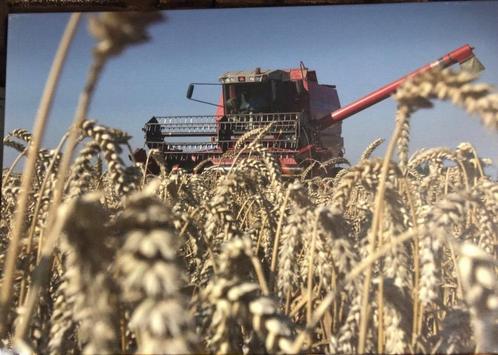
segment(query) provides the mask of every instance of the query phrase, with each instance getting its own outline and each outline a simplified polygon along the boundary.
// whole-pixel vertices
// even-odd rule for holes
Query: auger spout
[[[433,68],[446,68],[458,63],[467,70],[480,71],[485,67],[478,61],[473,52],[473,47],[467,44],[448,53],[434,62],[427,64],[408,74],[384,86],[361,98],[345,106],[340,108],[325,116],[317,120],[317,125],[319,129],[324,129],[330,126],[336,122],[341,121],[379,102],[389,97],[408,79],[421,74]]]

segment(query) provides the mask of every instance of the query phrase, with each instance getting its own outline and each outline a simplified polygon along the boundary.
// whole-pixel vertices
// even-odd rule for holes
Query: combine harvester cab
[[[241,136],[255,129],[267,127],[271,124],[261,139],[261,143],[279,162],[283,173],[287,175],[297,175],[306,167],[307,163],[315,160],[322,161],[337,157],[342,157],[344,153],[344,143],[341,134],[342,121],[358,112],[379,102],[392,95],[403,82],[414,76],[436,67],[444,68],[459,63],[480,71],[484,68],[474,56],[472,47],[465,45],[440,58],[344,107],[340,107],[337,91],[334,85],[319,84],[315,70],[310,70],[301,63],[300,67],[286,70],[264,70],[257,68],[252,71],[239,71],[227,72],[219,78],[220,84],[208,84],[196,83],[190,84],[187,93],[188,99],[216,106],[215,116],[172,116],[151,118],[144,127],[146,146],[150,149],[157,149],[163,156],[168,170],[180,168],[190,171],[204,160],[210,168],[226,170],[232,165],[235,155],[239,153],[237,142]],[[211,103],[192,98],[195,85],[221,85],[221,92],[218,104]],[[135,154],[135,160],[145,163],[145,150],[138,150]]]

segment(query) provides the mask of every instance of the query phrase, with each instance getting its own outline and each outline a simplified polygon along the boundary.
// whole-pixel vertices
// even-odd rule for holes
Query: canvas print
[[[361,5],[272,7],[229,9],[128,12],[12,14],[8,18],[7,79],[0,235],[0,346],[5,353],[167,354],[352,353],[498,353],[498,286],[497,279],[498,195],[498,52],[497,3],[494,1]]]

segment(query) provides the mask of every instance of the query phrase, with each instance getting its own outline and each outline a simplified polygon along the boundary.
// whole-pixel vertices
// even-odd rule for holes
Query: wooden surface
[[[396,3],[419,2],[427,2],[427,0],[377,0],[373,1],[363,0],[7,0],[9,11],[11,13],[36,12],[54,12],[77,11],[111,11],[134,10],[153,10],[186,9],[227,8],[237,8],[267,6],[291,6],[314,5],[366,4],[367,3]],[[6,0],[0,0],[1,3]]]
[[[7,46],[7,33],[8,11],[6,4],[0,0],[0,139],[2,139],[0,142],[0,171],[3,171],[3,145],[4,129],[5,104],[6,82],[6,68]],[[1,197],[1,189],[2,179],[0,179],[0,199]]]

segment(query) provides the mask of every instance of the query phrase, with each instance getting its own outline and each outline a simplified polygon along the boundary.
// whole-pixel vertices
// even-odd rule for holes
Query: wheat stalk
[[[54,59],[52,66],[40,103],[35,120],[34,131],[34,139],[30,142],[28,154],[28,160],[23,175],[21,188],[24,192],[21,196],[16,214],[12,236],[4,269],[4,281],[2,287],[0,302],[0,338],[3,338],[7,330],[9,306],[11,302],[11,295],[13,278],[15,271],[15,260],[17,256],[19,244],[24,226],[24,219],[27,207],[29,193],[31,189],[35,166],[39,148],[44,134],[46,123],[53,99],[56,87],[71,43],[73,38],[80,18],[80,14],[74,14],[70,18]]]

